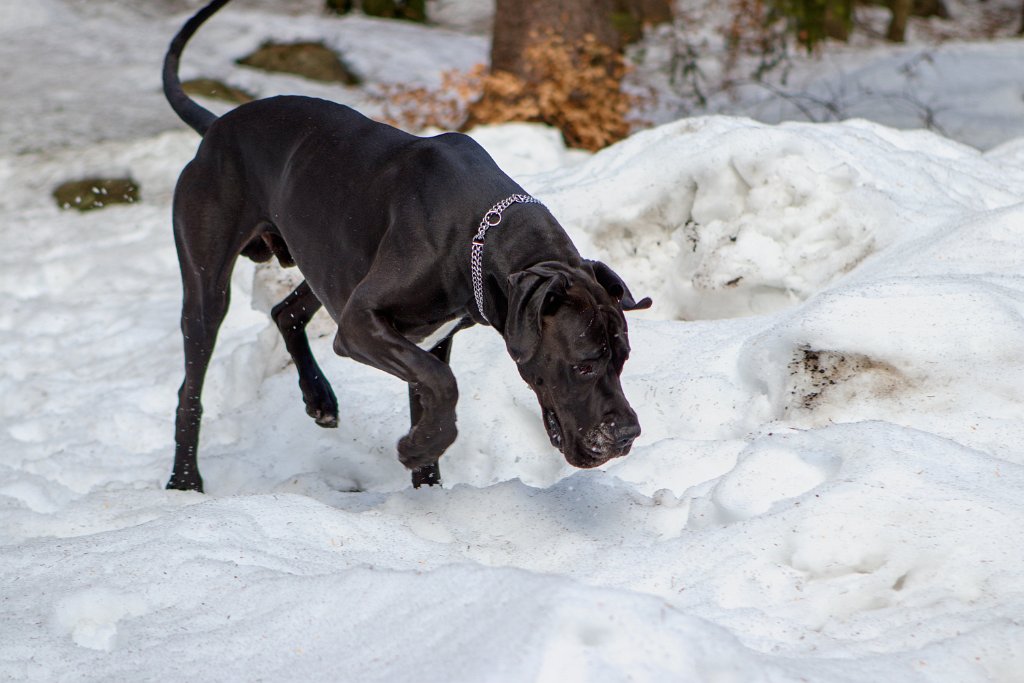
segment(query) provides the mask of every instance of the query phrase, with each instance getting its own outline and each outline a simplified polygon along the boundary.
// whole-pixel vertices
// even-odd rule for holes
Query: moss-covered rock
[[[199,78],[183,82],[182,87],[188,95],[213,98],[237,104],[243,104],[255,99],[254,95],[243,90],[229,85],[218,80],[206,78]]]
[[[289,44],[266,43],[249,56],[239,59],[237,63],[266,71],[290,73],[317,81],[343,83],[349,85],[357,85],[359,80],[342,61],[338,55],[320,42],[301,42]]]
[[[129,178],[87,178],[79,180],[65,182],[57,187],[52,194],[59,207],[66,209],[75,209],[82,211],[97,209],[113,204],[135,203],[140,200],[139,186],[135,181]]]

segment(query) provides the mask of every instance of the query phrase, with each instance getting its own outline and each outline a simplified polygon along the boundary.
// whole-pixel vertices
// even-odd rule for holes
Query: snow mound
[[[806,299],[855,268],[877,250],[935,227],[935,218],[972,209],[995,208],[1018,200],[1014,185],[1022,180],[1019,170],[1009,178],[997,178],[977,151],[928,133],[900,133],[866,122],[827,125],[791,124],[773,127],[747,120],[718,117],[686,120],[641,133],[571,169],[527,178],[527,184],[544,188],[541,196],[586,245],[620,266],[632,286],[655,299],[654,316],[670,319],[708,319],[772,312]]]

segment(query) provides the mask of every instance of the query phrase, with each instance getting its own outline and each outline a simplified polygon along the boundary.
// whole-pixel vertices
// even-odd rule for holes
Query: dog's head
[[[636,302],[621,278],[603,263],[585,260],[579,268],[553,261],[544,262],[509,276],[509,300],[504,335],[509,353],[516,362],[521,375],[538,397],[545,426],[552,444],[576,467],[591,468],[628,453],[640,430],[637,417],[624,396],[619,378],[630,350],[624,311],[646,308],[652,304],[649,298]]]

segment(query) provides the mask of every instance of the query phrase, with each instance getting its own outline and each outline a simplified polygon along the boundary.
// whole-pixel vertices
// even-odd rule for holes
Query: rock
[[[102,208],[111,204],[117,204],[134,203],[140,200],[139,187],[135,181],[129,178],[87,178],[85,179],[65,182],[56,188],[52,195],[61,209],[75,209],[82,211]]]
[[[319,42],[302,42],[290,44],[265,43],[252,54],[236,61],[240,64],[268,71],[289,73],[320,81],[343,83],[347,85],[358,85],[360,81],[345,65],[337,54]]]

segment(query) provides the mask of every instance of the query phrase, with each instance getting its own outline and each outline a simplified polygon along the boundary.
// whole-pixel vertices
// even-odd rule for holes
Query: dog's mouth
[[[624,456],[630,452],[631,446],[627,445],[623,448],[615,448],[608,442],[604,430],[599,427],[590,431],[585,438],[575,440],[574,447],[569,449],[563,436],[562,426],[554,409],[545,407],[541,409],[543,420],[551,445],[561,452],[569,463],[575,467],[585,469],[597,467],[604,464],[614,458]]]
[[[553,409],[549,408],[543,408],[542,412],[544,424],[552,446],[562,452],[563,447],[563,441],[561,425]]]
[[[566,454],[566,458],[569,463],[577,468],[586,469],[598,467],[615,458],[624,456],[630,452],[630,446],[627,446],[623,449],[616,449],[600,451],[589,446],[584,442],[580,442],[574,452]]]

